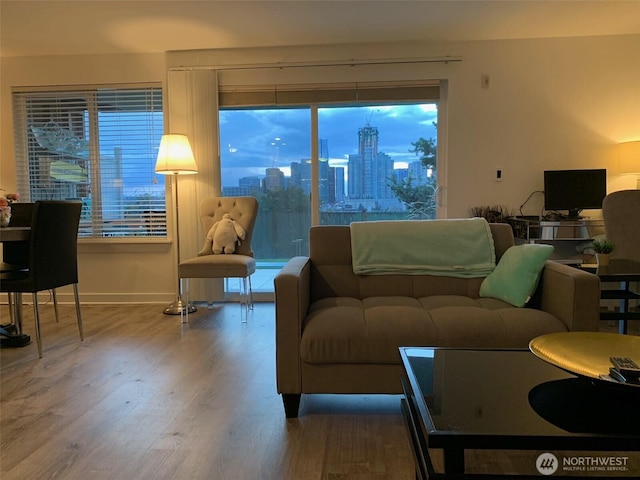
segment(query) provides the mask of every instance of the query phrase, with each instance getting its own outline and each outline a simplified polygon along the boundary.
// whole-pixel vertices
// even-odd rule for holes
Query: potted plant
[[[609,254],[614,251],[615,247],[615,243],[605,239],[600,240],[593,240],[592,247],[595,252],[598,265],[608,265],[609,261]]]
[[[506,223],[508,218],[513,215],[509,207],[502,205],[488,205],[486,206],[475,206],[469,208],[469,213],[471,217],[476,217],[485,218],[490,223]]]

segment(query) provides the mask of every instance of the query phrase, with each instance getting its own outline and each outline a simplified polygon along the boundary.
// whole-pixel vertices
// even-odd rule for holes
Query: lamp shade
[[[155,173],[168,175],[173,174],[196,174],[198,171],[188,137],[182,134],[167,134],[162,136],[155,168]]]
[[[621,143],[617,145],[618,153],[618,164],[619,172],[623,174],[640,174],[640,140]]]

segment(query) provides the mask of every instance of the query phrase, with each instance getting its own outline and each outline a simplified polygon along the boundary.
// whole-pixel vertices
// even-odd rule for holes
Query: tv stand
[[[550,259],[561,263],[572,264],[588,263],[585,257],[593,254],[589,250],[594,236],[600,233],[604,233],[604,222],[600,219],[592,219],[585,217],[574,219],[565,218],[556,220],[550,220],[528,217],[511,217],[507,220],[513,228],[516,244],[529,243],[540,243],[554,245],[554,251]]]
[[[583,217],[580,217],[579,212],[580,214],[580,210],[569,210],[566,219],[569,220],[579,220]]]
[[[556,212],[549,212],[540,220],[545,221],[568,221],[577,222],[581,220],[585,219],[588,217],[583,217],[579,215],[566,215]],[[515,217],[518,218],[524,218],[522,217]]]

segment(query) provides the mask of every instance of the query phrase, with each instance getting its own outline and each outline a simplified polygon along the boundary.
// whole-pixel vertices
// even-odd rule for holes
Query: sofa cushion
[[[313,303],[304,324],[301,342],[301,357],[304,362],[316,364],[400,364],[398,348],[404,346],[476,347],[491,348],[527,348],[529,340],[541,334],[567,330],[562,322],[548,313],[531,309],[516,308],[502,301],[491,298],[473,298],[455,295],[438,295],[420,298],[396,296],[390,297],[371,297],[362,300],[350,297],[329,297]]]
[[[542,244],[524,244],[509,248],[500,260],[494,271],[485,278],[480,287],[480,296],[497,298],[518,307],[525,306],[535,291],[539,281],[540,275],[546,261],[554,250],[554,246]]]

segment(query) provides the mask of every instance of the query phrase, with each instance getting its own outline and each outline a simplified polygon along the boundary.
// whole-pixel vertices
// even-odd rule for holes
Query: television
[[[544,191],[545,201],[544,208],[548,211],[568,210],[568,218],[579,218],[580,211],[584,209],[601,209],[603,200],[606,195],[606,169],[583,169],[581,170],[550,170],[544,171]]]

